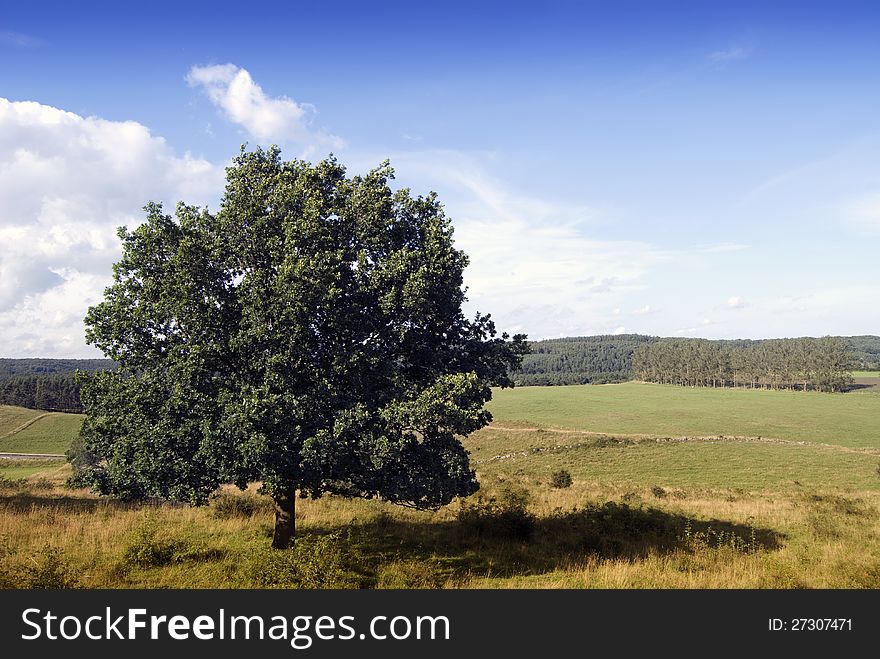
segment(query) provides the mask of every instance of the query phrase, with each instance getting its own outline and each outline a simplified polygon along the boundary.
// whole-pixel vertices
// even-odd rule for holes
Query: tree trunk
[[[292,488],[288,491],[281,492],[275,495],[274,499],[275,505],[275,525],[272,543],[273,549],[287,549],[295,534],[295,492]]]

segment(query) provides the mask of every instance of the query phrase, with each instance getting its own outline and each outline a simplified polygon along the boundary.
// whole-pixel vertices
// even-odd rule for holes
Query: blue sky
[[[719,338],[878,333],[880,326],[880,10],[874,3],[816,2],[346,3],[212,3],[150,5],[18,3],[0,13],[0,167],[0,332],[3,356],[94,356],[83,340],[82,315],[100,296],[118,252],[113,227],[136,224],[147,199],[218,205],[224,166],[242,144],[281,144],[285,156],[319,159],[331,151],[355,174],[390,158],[401,184],[418,193],[437,191],[456,227],[457,244],[470,255],[468,311],[492,312],[499,327],[539,337],[619,332]]]

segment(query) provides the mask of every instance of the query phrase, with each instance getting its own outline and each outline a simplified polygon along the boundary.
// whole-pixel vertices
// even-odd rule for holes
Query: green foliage
[[[690,551],[719,550],[729,550],[740,553],[753,554],[764,549],[763,543],[759,541],[755,528],[750,526],[747,534],[743,534],[730,529],[716,528],[710,525],[703,529],[695,530],[689,519],[685,525],[680,538],[685,547]]]
[[[20,557],[7,541],[0,544],[0,588],[20,589],[66,589],[78,587],[79,582],[74,570],[70,567],[56,547],[49,545],[26,557]]]
[[[531,538],[535,529],[535,517],[528,510],[530,494],[524,487],[505,482],[497,495],[486,498],[479,494],[475,502],[464,502],[457,516],[458,522],[466,534],[481,537],[525,541]]]
[[[559,489],[570,487],[573,482],[572,477],[569,471],[565,469],[559,469],[561,470],[554,471],[551,477],[550,483],[551,487]]]
[[[248,562],[247,569],[250,580],[260,588],[332,589],[339,588],[355,588],[359,586],[359,577],[353,568],[361,562],[359,552],[352,546],[350,534],[336,532],[324,535],[309,535],[298,538],[290,548],[282,551],[262,550],[255,553]]]
[[[631,334],[549,339],[531,343],[531,352],[524,357],[521,368],[515,371],[512,376],[518,385],[528,386],[535,385],[595,384],[621,382],[632,378],[632,354],[638,346],[659,340],[655,337]]]
[[[204,504],[220,484],[259,481],[280,507],[293,507],[293,491],[316,498],[325,492],[379,498],[420,508],[432,508],[476,491],[476,479],[459,439],[491,420],[482,408],[496,386],[512,386],[508,371],[517,367],[528,348],[524,336],[498,335],[488,314],[467,320],[462,313],[465,254],[453,246],[451,223],[435,195],[413,198],[407,190],[391,190],[392,169],[386,163],[364,176],[349,177],[333,158],[312,165],[301,161],[282,162],[278,148],[241,153],[227,170],[227,187],[218,213],[179,204],[174,219],[157,204],[147,204],[147,220],[133,231],[119,229],[124,250],[104,299],[86,316],[87,340],[120,365],[118,370],[83,375],[83,451],[89,455],[80,477],[100,492],[130,499],[153,497]]]

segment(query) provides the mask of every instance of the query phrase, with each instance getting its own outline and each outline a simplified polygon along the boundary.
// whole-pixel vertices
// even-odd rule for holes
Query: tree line
[[[0,359],[0,404],[12,405],[41,410],[81,413],[83,409],[80,397],[80,385],[76,379],[76,371],[92,372],[102,370],[111,370],[116,367],[112,360],[100,359],[83,360],[71,359],[5,359]]]
[[[0,403],[4,404],[43,410],[78,413],[83,411],[80,399],[80,386],[75,380],[75,376],[70,374],[40,376],[32,375],[13,376],[0,379]]]
[[[604,335],[584,337],[571,337],[531,342],[531,354],[525,355],[521,368],[513,373],[512,377],[518,386],[616,383],[632,379],[632,352],[640,345],[656,341],[656,337],[632,334],[619,335]]]
[[[757,341],[713,341],[701,339],[666,339],[640,346],[634,351],[632,365],[634,378],[642,381],[687,386],[760,388],[766,389],[811,390],[831,392],[843,391],[853,383],[850,371],[854,365],[853,355],[846,339],[839,337],[776,339]]]

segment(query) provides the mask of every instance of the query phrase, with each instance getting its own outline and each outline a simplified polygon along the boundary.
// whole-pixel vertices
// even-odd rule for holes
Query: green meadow
[[[615,434],[661,437],[717,437],[722,436],[757,437],[865,448],[880,448],[880,390],[868,389],[838,394],[814,392],[737,389],[690,388],[632,382],[620,384],[595,386],[524,387],[497,391],[488,407],[498,425],[511,424],[548,428],[563,428]]]
[[[79,431],[82,421],[82,415],[40,411],[11,406],[0,406],[0,453],[29,453],[62,454],[68,449],[73,439]]]

